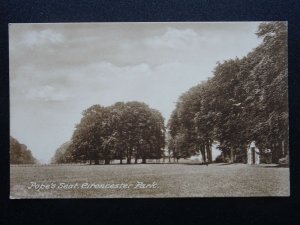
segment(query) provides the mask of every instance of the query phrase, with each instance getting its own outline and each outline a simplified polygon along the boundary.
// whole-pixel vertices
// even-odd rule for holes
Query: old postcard
[[[290,196],[288,124],[288,85],[287,22],[204,22],[158,23],[28,23],[9,25],[10,110],[10,199],[37,198],[135,198],[220,197]]]

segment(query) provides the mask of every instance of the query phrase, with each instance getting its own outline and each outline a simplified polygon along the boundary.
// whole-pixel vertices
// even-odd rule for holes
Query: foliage
[[[70,146],[71,142],[69,141],[63,144],[56,150],[55,154],[51,160],[51,162],[52,164],[69,163],[73,161],[73,159],[70,150]]]
[[[10,138],[10,163],[13,164],[34,164],[39,162],[32,156],[32,152],[28,149],[27,150],[27,146],[18,142],[15,138],[11,137]]]
[[[262,43],[245,57],[227,60],[222,63],[218,63],[214,71],[214,76],[210,79],[193,87],[181,96],[168,123],[168,127],[171,137],[169,145],[174,155],[182,157],[190,156],[197,152],[201,152],[204,160],[211,161],[206,154],[210,154],[209,148],[214,140],[220,143],[219,148],[225,156],[230,156],[232,163],[237,155],[246,155],[247,146],[251,141],[255,141],[258,147],[263,150],[267,148],[271,149],[273,162],[278,162],[279,157],[287,155],[288,133],[287,68],[287,25],[283,22],[271,22],[269,23],[261,23],[257,32],[257,36],[263,39]]]
[[[146,159],[157,159],[161,158],[165,144],[165,134],[164,119],[159,111],[150,108],[144,103],[133,101],[125,103],[120,102],[108,107],[103,107],[99,105],[94,105],[83,112],[83,116],[80,122],[77,126],[73,134],[70,146],[71,160],[80,161],[84,161],[88,160],[92,163],[98,164],[100,160],[104,160],[105,164],[109,164],[110,160],[119,159],[121,164],[124,158],[127,158],[127,163],[131,163],[131,159],[134,158],[136,163],[139,158],[146,164]]]

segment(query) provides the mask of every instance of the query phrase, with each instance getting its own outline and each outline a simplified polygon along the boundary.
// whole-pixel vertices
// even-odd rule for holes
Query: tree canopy
[[[161,158],[165,144],[165,134],[164,119],[159,111],[152,109],[144,103],[134,101],[126,103],[118,102],[111,106],[105,107],[98,105],[94,105],[90,107],[83,112],[83,116],[79,124],[77,125],[72,137],[71,143],[67,152],[71,152],[70,159],[77,161],[84,161],[88,160],[92,163],[98,164],[100,160],[104,160],[105,164],[109,164],[112,159],[119,159],[121,164],[123,159],[127,158],[127,164],[131,163],[131,159],[134,158],[136,163],[139,158],[145,164],[147,159],[157,159]]]
[[[230,59],[218,64],[214,70],[212,78],[191,88],[180,97],[168,123],[170,138],[169,145],[175,157],[188,157],[200,151],[205,160],[211,161],[210,150],[213,141],[218,141],[220,149],[225,157],[229,158],[233,162],[245,157],[247,147],[253,140],[260,149],[271,149],[273,162],[278,162],[279,158],[286,155],[288,151],[288,88],[287,51],[287,27],[285,22],[270,22],[268,23],[261,23],[256,34],[263,41],[260,45],[243,58]]]

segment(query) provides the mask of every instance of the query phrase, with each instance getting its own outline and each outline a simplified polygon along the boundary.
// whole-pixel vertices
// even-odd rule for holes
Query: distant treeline
[[[196,153],[201,152],[204,159],[211,160],[207,156],[213,142],[217,140],[224,157],[232,162],[243,161],[246,156],[246,151],[252,141],[255,141],[257,147],[261,150],[259,154],[264,154],[264,150],[270,149],[272,154],[272,161],[276,163],[280,157],[285,157],[288,153],[288,74],[287,35],[287,24],[283,22],[271,22],[269,23],[261,23],[257,32],[257,36],[262,39],[262,43],[246,56],[242,58],[231,59],[218,64],[214,70],[212,78],[192,88],[181,96],[174,111],[168,123],[168,128],[170,132],[169,149],[176,158],[188,157]]]
[[[27,149],[27,146],[18,142],[15,138],[11,137],[10,138],[10,163],[13,164],[34,164],[39,162],[32,156],[31,150]]]
[[[159,111],[150,108],[144,103],[133,101],[128,103],[119,102],[109,107],[105,107],[98,105],[94,105],[84,111],[83,116],[79,124],[77,125],[72,137],[71,141],[64,144],[57,150],[52,160],[52,163],[82,162],[89,161],[90,163],[99,164],[99,160],[104,160],[105,164],[109,164],[111,160],[118,159],[122,163],[125,158],[130,165],[132,159],[136,161],[142,158],[142,163],[146,163],[146,159],[159,159],[162,157],[165,144],[165,134],[164,119]]]

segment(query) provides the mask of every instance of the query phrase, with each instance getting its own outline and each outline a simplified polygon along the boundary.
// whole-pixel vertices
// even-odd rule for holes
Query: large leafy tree
[[[261,45],[254,51],[252,57],[256,57],[260,59],[251,72],[250,76],[251,80],[256,80],[256,86],[252,95],[257,97],[253,98],[249,105],[256,106],[258,110],[253,110],[252,118],[252,133],[255,138],[253,138],[261,148],[270,148],[272,151],[273,161],[277,162],[279,158],[287,154],[288,150],[288,88],[287,35],[287,27],[285,22],[274,22],[270,23],[262,23],[259,27],[257,35],[264,40]]]
[[[90,160],[91,164],[93,160],[97,164],[103,159],[107,165],[113,159],[119,159],[121,164],[126,157],[128,165],[134,157],[136,164],[138,159],[142,159],[142,163],[146,163],[146,158],[161,158],[165,143],[165,135],[164,120],[161,114],[156,110],[152,109],[144,103],[133,101],[125,103],[120,102],[108,107],[103,107],[99,105],[94,105],[83,112],[83,117],[78,125],[77,125],[72,138],[72,142],[70,146],[73,159],[78,160]]]
[[[187,92],[182,95],[178,101],[176,109],[174,110],[168,123],[168,126],[170,133],[171,138],[168,146],[172,149],[174,158],[185,158],[193,155],[198,152],[201,152],[204,161],[211,161],[211,143],[213,131],[213,127],[209,125],[211,122],[206,114],[204,115],[202,111],[203,110],[209,109],[202,106],[205,104],[203,96],[205,92],[205,82],[192,88]],[[206,128],[205,132],[202,132],[203,124],[204,124]]]
[[[89,160],[91,164],[93,160],[97,164],[99,164],[99,159],[103,160],[104,159],[106,163],[109,163],[110,158],[112,157],[110,152],[107,149],[107,142],[106,138],[109,134],[110,129],[109,110],[106,108],[99,105],[93,105],[87,109],[83,112],[83,116],[79,124],[77,125],[72,137],[72,142],[71,146],[72,157],[77,160]]]
[[[118,118],[119,122],[117,124],[115,131],[116,138],[116,142],[117,146],[125,146],[125,152],[121,155],[125,155],[127,159],[127,163],[131,163],[131,159],[134,158],[136,163],[138,159],[142,159],[142,162],[145,163],[147,158],[161,158],[164,146],[164,120],[160,113],[156,110],[149,108],[145,103],[141,103],[136,101],[132,101],[124,104],[118,103],[112,107],[113,109],[117,108],[120,112]],[[120,154],[120,147],[117,153]]]
[[[244,119],[245,113],[245,102],[244,104],[245,94],[243,86],[244,79],[241,74],[243,62],[243,60],[237,59],[233,60],[229,60],[217,65],[214,72],[213,85],[213,92],[209,97],[210,101],[213,101],[214,105],[212,113],[216,117],[214,139],[220,142],[219,148],[223,151],[224,155],[229,155],[230,161],[234,162],[236,155],[245,155],[246,147],[249,141],[247,137],[247,126]]]

